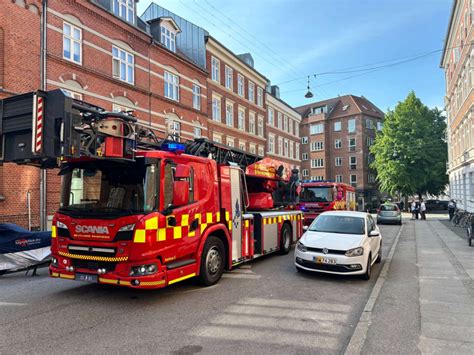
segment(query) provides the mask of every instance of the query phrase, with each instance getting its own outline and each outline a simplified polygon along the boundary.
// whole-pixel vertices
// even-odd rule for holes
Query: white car
[[[382,239],[379,229],[371,215],[363,212],[341,211],[329,211],[321,214],[316,218],[299,240],[295,249],[294,259],[297,270],[303,270],[344,275],[361,275],[365,279],[370,279],[373,264],[381,262],[381,253]]]

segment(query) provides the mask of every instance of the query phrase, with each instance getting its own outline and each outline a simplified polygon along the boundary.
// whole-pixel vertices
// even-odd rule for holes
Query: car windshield
[[[361,217],[330,215],[325,215],[323,214],[316,218],[309,228],[310,231],[331,233],[346,234],[365,234],[365,219]]]
[[[300,194],[300,202],[332,202],[334,198],[333,193],[333,187],[323,186],[325,187],[303,187]]]
[[[397,209],[396,205],[384,204],[386,205],[382,205],[380,208],[381,211],[396,211]]]

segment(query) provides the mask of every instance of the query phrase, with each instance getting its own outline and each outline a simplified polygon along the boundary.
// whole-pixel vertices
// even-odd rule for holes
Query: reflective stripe
[[[182,236],[181,230],[181,226],[177,226],[179,227],[174,227],[173,230],[173,235],[174,239],[180,239]]]
[[[154,217],[145,221],[145,229],[148,230],[156,230],[158,227],[158,217]]]
[[[158,230],[158,241],[165,241],[166,239],[166,230],[165,228],[161,228],[159,229]]]
[[[52,238],[56,238],[57,236],[57,228],[56,226],[52,226],[51,229],[51,236]]]
[[[189,226],[189,216],[188,214],[184,214],[183,216],[182,214],[181,225],[182,226]]]
[[[134,242],[137,243],[145,243],[146,239],[146,231],[142,229],[138,229],[135,231]]]
[[[60,251],[59,250],[58,254],[65,257],[76,259],[88,260],[99,261],[113,262],[124,261],[128,260],[128,256],[122,257],[106,257],[87,255],[80,255],[67,253]]]
[[[99,282],[109,284],[113,284],[129,286],[132,284],[128,281],[126,281],[111,279],[99,278]]]
[[[177,282],[187,279],[188,279],[195,276],[197,274],[193,273],[170,281],[167,283],[170,285]]]
[[[140,286],[156,286],[165,284],[165,280],[160,280],[162,281],[148,281],[140,282]]]
[[[206,222],[207,224],[212,223],[213,215],[211,212],[208,212],[206,215]]]

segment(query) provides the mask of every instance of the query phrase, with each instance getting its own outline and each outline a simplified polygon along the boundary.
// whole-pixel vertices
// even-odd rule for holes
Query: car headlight
[[[345,256],[350,257],[360,256],[363,255],[364,251],[364,248],[362,247],[358,247],[346,251]]]
[[[307,249],[305,245],[299,241],[298,241],[297,245],[297,249],[302,252],[307,252]]]
[[[59,221],[57,221],[56,224],[57,228],[67,229],[67,226],[63,223]]]
[[[119,232],[126,231],[131,231],[135,228],[135,224],[128,224],[130,225],[126,225],[120,228],[119,231]]]

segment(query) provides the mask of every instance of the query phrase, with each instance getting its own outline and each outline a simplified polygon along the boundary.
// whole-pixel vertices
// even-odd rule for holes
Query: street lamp
[[[305,98],[312,98],[314,96],[312,92],[310,90],[310,78],[308,74],[308,79],[307,79],[308,81],[307,86],[307,90],[308,90],[306,94],[305,93]]]

